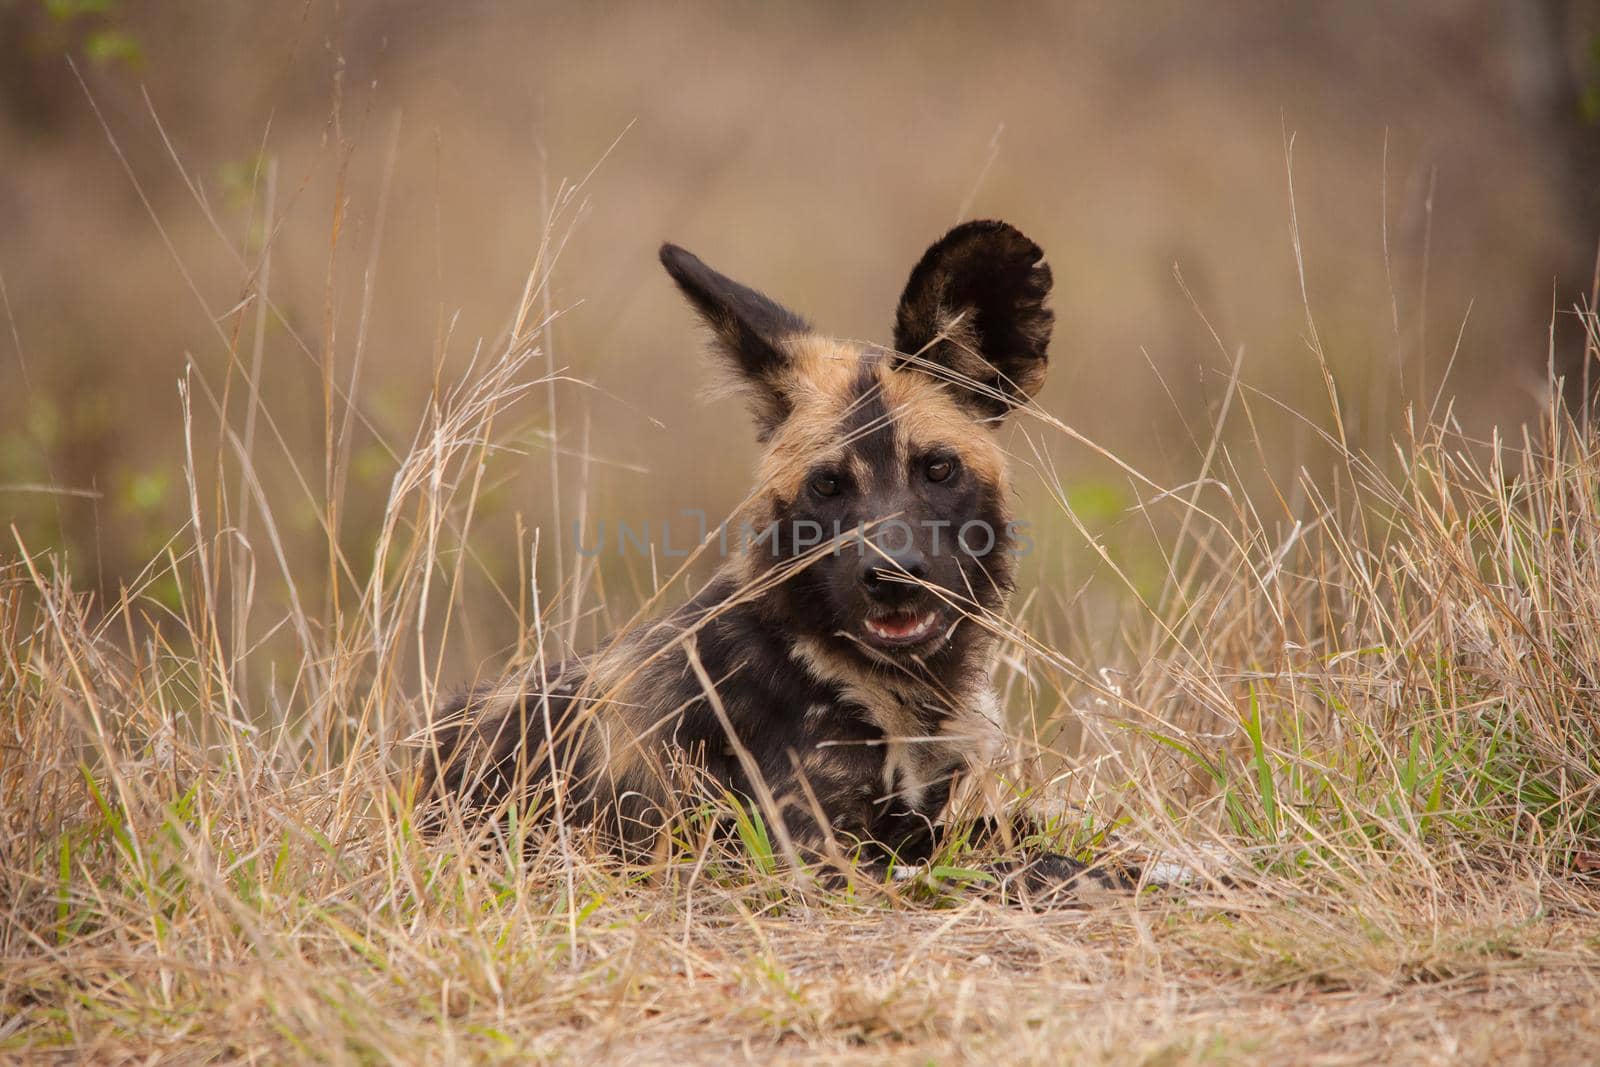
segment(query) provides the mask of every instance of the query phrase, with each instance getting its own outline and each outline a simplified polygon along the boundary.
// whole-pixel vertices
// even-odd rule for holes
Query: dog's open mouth
[[[941,614],[935,609],[905,609],[877,615],[864,620],[863,627],[870,641],[879,646],[897,648],[919,645],[933,638],[941,629]]]

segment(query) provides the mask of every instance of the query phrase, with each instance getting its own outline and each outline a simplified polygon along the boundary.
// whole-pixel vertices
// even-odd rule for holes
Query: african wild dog
[[[927,250],[911,273],[897,309],[892,348],[823,337],[798,315],[668,243],[659,251],[662,263],[711,331],[716,351],[752,407],[765,451],[741,524],[764,535],[746,540],[697,596],[662,620],[624,633],[599,652],[460,700],[445,712],[425,761],[424,798],[451,798],[478,813],[515,798],[606,832],[614,841],[645,847],[668,815],[702,787],[775,804],[797,849],[814,858],[839,850],[915,863],[937,845],[936,826],[958,776],[986,765],[1001,740],[991,676],[997,650],[992,624],[1012,589],[1014,527],[1008,522],[1006,462],[994,432],[1006,415],[1032,397],[1044,381],[1053,314],[1045,305],[1053,279],[1039,246],[1005,222],[979,221],[958,226]]]

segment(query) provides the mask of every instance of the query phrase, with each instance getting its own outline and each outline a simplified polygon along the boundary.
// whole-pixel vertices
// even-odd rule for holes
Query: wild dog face
[[[1044,305],[1053,279],[1039,247],[1006,223],[976,222],[961,225],[930,247],[911,273],[896,314],[893,349],[821,336],[799,315],[718,273],[675,245],[662,246],[662,263],[708,325],[736,386],[749,400],[765,450],[746,528],[756,534],[745,546],[748,579],[771,586],[763,602],[790,632],[808,638],[834,657],[870,669],[938,668],[956,664],[975,631],[969,614],[1002,607],[1012,582],[1005,457],[992,432],[1008,413],[1031,398],[1043,382],[1053,315]]]

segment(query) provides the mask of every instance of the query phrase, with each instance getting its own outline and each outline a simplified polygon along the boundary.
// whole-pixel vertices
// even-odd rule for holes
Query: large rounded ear
[[[948,381],[964,403],[981,419],[997,419],[1035,394],[1043,383],[1054,315],[1044,304],[1052,285],[1052,275],[1039,246],[1007,223],[996,221],[973,221],[956,227],[928,249],[911,273],[896,313],[895,348],[909,358],[906,362]]]
[[[662,264],[711,331],[715,349],[725,360],[736,390],[748,396],[763,440],[791,411],[784,384],[791,357],[785,344],[788,338],[809,333],[812,327],[801,317],[759,292],[736,282],[707,266],[698,257],[671,243],[663,244],[659,253]]]

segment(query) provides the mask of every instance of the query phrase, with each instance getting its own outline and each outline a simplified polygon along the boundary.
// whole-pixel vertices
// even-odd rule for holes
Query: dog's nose
[[[925,555],[914,548],[897,552],[882,552],[870,549],[859,570],[859,579],[870,598],[882,600],[908,599],[917,592],[919,582],[927,577],[928,565]]]

